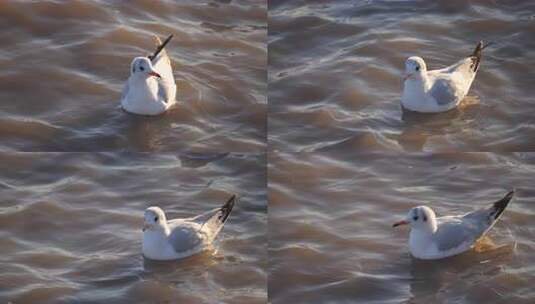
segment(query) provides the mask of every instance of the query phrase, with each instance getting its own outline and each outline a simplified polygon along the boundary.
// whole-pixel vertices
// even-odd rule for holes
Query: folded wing
[[[157,48],[154,54],[149,57],[155,70],[160,74],[162,78],[158,80],[159,89],[157,94],[167,103],[174,103],[176,96],[176,87],[175,80],[172,69],[170,58],[169,58],[165,49],[165,45],[169,42],[173,35],[170,35],[163,44],[159,38],[160,37],[154,36],[157,44]]]
[[[201,232],[206,234],[211,242],[218,234],[224,225],[228,218],[232,210],[235,203],[236,197],[235,195],[232,195],[222,207],[209,211],[194,218],[191,220],[201,225]]]
[[[458,218],[457,220],[448,220],[441,223],[439,221],[438,229],[435,234],[434,237],[437,247],[441,251],[450,251],[452,250],[460,252],[466,250],[471,247],[474,242],[478,239],[480,235],[477,230],[477,228],[467,224]]]
[[[174,249],[176,253],[180,254],[198,250],[203,246],[203,241],[197,230],[190,226],[175,226],[169,236],[168,240]]]

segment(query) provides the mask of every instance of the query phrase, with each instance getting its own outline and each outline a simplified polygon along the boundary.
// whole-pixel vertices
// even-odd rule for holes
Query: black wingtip
[[[173,37],[175,35],[171,34],[164,40],[164,41],[161,45],[162,50],[166,45]]]
[[[503,197],[503,198],[497,201],[493,204],[494,209],[495,207],[495,212],[493,215],[495,219],[498,219],[508,205],[514,195],[515,191],[514,189],[510,191]]]
[[[173,34],[170,34],[164,41],[164,42],[159,45],[153,55],[148,56],[148,57],[152,62],[165,47],[173,37]]]
[[[481,52],[481,50],[483,46],[483,42],[481,39],[476,46],[475,51],[474,49],[473,56],[475,56],[480,50]]]
[[[488,42],[481,47],[481,50],[483,50],[489,46],[494,44],[494,42],[492,41],[490,41]],[[483,41],[481,41],[479,42],[483,44]]]
[[[223,223],[226,221],[232,210],[234,206],[236,198],[236,195],[232,195],[227,201],[221,208],[221,214],[219,218],[219,220]]]
[[[473,52],[470,56],[473,62],[471,66],[471,68],[473,72],[477,72],[479,66],[481,61],[482,53],[483,50],[494,43],[493,42],[489,42],[485,44],[484,41],[480,40]]]
[[[473,72],[477,72],[481,60],[483,45],[483,41],[479,41],[479,42],[471,55],[472,63],[471,68]]]

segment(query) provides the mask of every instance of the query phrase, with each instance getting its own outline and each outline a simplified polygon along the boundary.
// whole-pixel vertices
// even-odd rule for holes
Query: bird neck
[[[419,74],[414,78],[416,79],[410,83],[414,86],[416,86],[421,90],[425,92],[429,90],[431,86],[431,83],[428,76],[426,72],[419,72]]]
[[[438,228],[438,225],[436,219],[433,217],[429,219],[429,229],[433,235],[437,230]]]
[[[165,223],[162,225],[162,227],[163,225],[162,230],[166,236],[169,236],[170,234],[170,230],[167,224]]]
[[[170,230],[167,224],[168,223],[162,223],[164,224],[159,224],[155,227],[154,231],[158,233],[158,234],[162,234],[167,237],[170,233]]]
[[[419,77],[421,79],[421,83],[422,89],[424,92],[428,92],[431,88],[432,87],[432,83],[427,73],[428,72],[421,71]]]
[[[425,244],[432,238],[433,232],[432,230],[428,229],[411,229],[411,231],[409,237],[409,242],[415,246],[420,246],[420,244]]]
[[[135,73],[130,76],[130,89],[137,91],[140,96],[143,95],[152,99],[156,99],[157,101],[158,85],[157,80],[153,77],[147,77],[146,75]]]
[[[424,229],[411,229],[409,237],[409,247],[411,252],[414,256],[419,257],[423,256],[428,249],[430,244],[432,244],[432,234],[430,230]]]
[[[437,224],[435,219],[431,218],[430,220],[429,218],[425,225],[423,223],[418,226],[414,228],[411,228],[411,234],[414,233],[419,236],[423,237],[432,236],[437,230]]]
[[[404,82],[404,89],[402,95],[402,102],[403,106],[409,109],[418,111],[422,109],[427,107],[426,103],[427,103],[426,93],[430,88],[430,81],[425,73],[420,73],[417,75],[415,75]]]

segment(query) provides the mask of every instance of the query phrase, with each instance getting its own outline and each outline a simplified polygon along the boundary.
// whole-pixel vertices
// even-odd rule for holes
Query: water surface
[[[194,155],[106,154],[80,153],[10,154],[2,153],[0,157],[0,266],[0,303],[27,303],[265,303],[267,298],[267,206],[265,184],[265,156],[230,154],[207,156]],[[141,254],[143,212],[149,205],[158,205],[166,211],[168,218],[193,216],[220,206],[234,193],[240,196],[228,221],[216,241],[215,250],[177,261],[157,262],[144,259]]]
[[[0,149],[30,151],[171,151],[226,151],[257,152],[264,150],[266,126],[266,40],[267,30],[265,1],[252,0],[224,1],[209,0],[205,1],[108,1],[92,0],[88,1],[1,1],[0,6],[0,126]],[[130,74],[130,63],[134,57],[151,54],[154,50],[153,33],[165,39],[170,33],[175,36],[166,49],[171,58],[178,89],[178,106],[160,117],[143,117],[125,113],[119,107],[120,93]]]
[[[469,153],[398,155],[386,153],[362,154],[347,153],[274,153],[270,154],[269,177],[269,253],[270,261],[269,296],[272,303],[527,303],[533,303],[535,276],[534,268],[535,230],[532,224],[535,219],[535,192],[532,187],[535,174],[535,154],[493,154]],[[438,215],[466,213],[500,199],[512,188],[516,188],[516,195],[500,220],[475,250],[440,261],[423,261],[412,258],[408,251],[408,228],[392,228],[393,223],[404,218],[409,208],[423,204],[432,207]]]
[[[366,150],[415,151],[535,151],[535,109],[533,80],[535,76],[535,2],[529,1],[460,0],[428,1],[279,1],[269,1],[269,92],[269,144],[273,149],[285,151]],[[479,40],[492,41],[496,43],[484,51],[482,65],[468,96],[458,110],[436,115],[404,115],[400,106],[404,60],[410,56],[419,55],[425,59],[430,70],[449,65],[470,54]]]

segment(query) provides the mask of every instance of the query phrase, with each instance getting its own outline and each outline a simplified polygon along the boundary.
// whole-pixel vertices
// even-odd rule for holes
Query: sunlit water
[[[234,1],[152,1],[146,0],[126,1],[4,1],[0,2],[0,121],[0,149],[31,151],[178,151],[225,151],[258,152],[264,149],[266,137],[266,40],[267,30],[265,1],[250,0]],[[170,33],[175,36],[166,49],[171,58],[178,89],[178,106],[160,117],[140,117],[123,112],[119,106],[122,89],[130,74],[130,63],[134,57],[151,54],[155,49],[153,33],[165,39]]]
[[[281,151],[356,150],[429,151],[530,151],[535,149],[535,109],[533,80],[535,76],[535,1],[496,1],[492,0],[472,1],[357,1],[344,0],[340,1],[270,1],[268,46],[269,66],[269,147]],[[404,115],[400,106],[404,60],[410,56],[419,55],[425,59],[430,70],[449,65],[470,54],[479,40],[493,41],[494,45],[484,50],[481,68],[467,98],[458,110],[436,115]]]
[[[210,156],[188,155],[110,154],[47,154],[0,154],[0,303],[27,303],[265,303],[267,296],[267,206],[265,184],[265,156],[227,154]],[[180,261],[155,262],[144,259],[141,254],[142,225],[144,209],[151,205],[158,205],[166,211],[169,218],[193,216],[220,206],[234,193],[240,196],[229,219],[216,242],[215,249]]]
[[[428,155],[362,154],[346,152],[342,153],[272,153],[269,158],[269,252],[270,262],[269,295],[272,303],[532,303],[535,295],[532,285],[535,281],[534,262],[535,230],[532,224],[535,219],[533,180],[535,173],[535,154],[444,154]],[[438,215],[462,214],[487,205],[499,199],[512,188],[516,188],[516,195],[497,224],[475,250],[440,261],[421,261],[410,257],[407,244],[409,232],[407,228],[392,228],[393,223],[404,218],[409,208],[423,204],[431,206]]]

